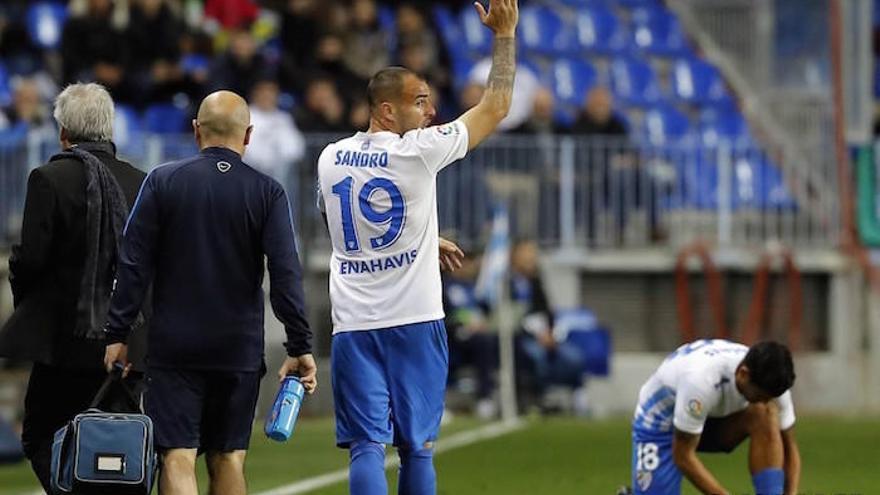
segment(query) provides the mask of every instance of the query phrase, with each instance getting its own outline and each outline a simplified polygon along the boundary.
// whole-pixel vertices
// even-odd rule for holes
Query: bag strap
[[[104,400],[111,387],[115,384],[119,385],[130,404],[136,411],[143,413],[140,402],[136,395],[122,378],[123,366],[119,363],[114,363],[113,370],[110,372],[90,404],[89,409],[97,409]]]

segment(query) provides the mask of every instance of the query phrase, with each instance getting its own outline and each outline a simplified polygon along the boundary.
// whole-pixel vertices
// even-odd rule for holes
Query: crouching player
[[[729,494],[702,462],[696,452],[731,452],[748,437],[750,441],[748,461],[755,493],[761,495],[797,494],[800,475],[800,455],[794,435],[795,414],[789,390],[795,378],[790,351],[783,345],[773,342],[760,343],[750,348],[723,340],[700,340],[682,346],[670,355],[642,387],[634,417],[632,435],[632,473],[633,493],[640,495],[667,495],[680,493],[682,473],[703,494]]]

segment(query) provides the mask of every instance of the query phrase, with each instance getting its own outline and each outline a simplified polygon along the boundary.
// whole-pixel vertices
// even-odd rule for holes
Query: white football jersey
[[[333,247],[330,265],[330,291],[334,332],[377,329],[435,320],[443,318],[441,281],[438,255],[439,251],[436,191],[436,175],[443,168],[466,155],[468,143],[467,127],[456,121],[448,124],[409,131],[402,136],[390,132],[360,133],[327,146],[318,160],[319,206],[325,212]]]
[[[735,386],[735,370],[748,352],[747,346],[719,339],[712,340],[706,339],[683,345],[670,355],[641,388],[632,427],[645,431],[671,432],[673,428],[692,434],[701,434],[707,417],[723,417],[743,410],[748,406],[748,402]],[[780,426],[784,431],[795,424],[795,415],[790,390],[775,400],[779,406]]]

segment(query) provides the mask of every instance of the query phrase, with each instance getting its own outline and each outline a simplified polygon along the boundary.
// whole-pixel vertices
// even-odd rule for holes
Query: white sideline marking
[[[435,453],[439,454],[444,452],[501,436],[523,428],[525,423],[518,420],[497,422],[478,428],[457,433],[438,441],[435,448]],[[298,495],[347,480],[349,475],[348,469],[341,469],[255,494],[256,495]],[[386,470],[399,466],[399,457],[388,455],[384,464]]]

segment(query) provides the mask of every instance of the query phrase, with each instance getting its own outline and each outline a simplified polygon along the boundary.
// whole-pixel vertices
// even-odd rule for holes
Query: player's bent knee
[[[778,418],[778,406],[773,402],[765,403],[753,403],[748,406],[749,427],[750,431],[776,431],[780,430]]]

